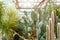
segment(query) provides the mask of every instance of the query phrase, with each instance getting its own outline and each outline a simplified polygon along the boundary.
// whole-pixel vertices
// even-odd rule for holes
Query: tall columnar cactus
[[[54,27],[55,19],[55,15],[54,11],[52,11],[51,16],[51,18],[49,18],[49,28],[51,29],[47,29],[50,30],[49,34],[50,32],[50,35],[49,40],[55,40],[54,36],[55,37],[54,31]],[[46,34],[49,36],[48,33]],[[46,28],[47,33],[48,31],[47,30]],[[46,40],[48,40],[47,37]]]
[[[50,40],[54,40],[54,32],[52,23],[52,19],[50,19]]]
[[[54,37],[54,27],[55,17],[54,19],[55,15],[54,17],[54,11],[52,11],[51,16],[51,24],[50,28],[51,36],[51,40],[52,40],[56,39]]]
[[[57,30],[58,40],[60,40],[60,23],[58,23],[57,26]]]
[[[48,24],[46,27],[46,40],[50,40],[50,28]]]

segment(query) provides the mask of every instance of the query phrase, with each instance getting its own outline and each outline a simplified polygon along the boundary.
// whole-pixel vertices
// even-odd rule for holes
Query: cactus
[[[47,24],[46,29],[46,40],[50,40],[50,28]]]
[[[58,40],[60,40],[60,23],[58,23],[57,26],[57,30]]]

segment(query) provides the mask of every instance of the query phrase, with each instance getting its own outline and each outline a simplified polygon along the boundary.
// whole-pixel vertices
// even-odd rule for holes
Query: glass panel
[[[40,1],[43,1],[41,0],[17,0],[20,2],[18,3],[21,8],[32,8],[36,5],[38,5]]]

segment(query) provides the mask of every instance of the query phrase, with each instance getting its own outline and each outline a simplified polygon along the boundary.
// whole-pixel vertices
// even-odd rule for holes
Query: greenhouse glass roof
[[[7,3],[5,4],[12,5],[12,4],[15,5],[16,8],[20,7],[18,8],[22,9],[21,8],[25,9],[29,9],[34,7],[35,5],[39,5],[40,2],[44,0],[1,0]],[[59,4],[60,6],[60,0],[56,0],[58,6]]]
[[[39,2],[43,1],[41,0],[15,0],[13,1],[17,6],[18,4],[20,8],[25,8],[25,9],[29,8],[33,8],[34,6],[39,4]]]
[[[3,1],[9,6],[13,6],[14,4],[14,7],[18,8],[19,13],[23,14],[23,11],[27,11],[29,13],[33,10],[32,7],[33,9],[35,5],[39,5],[39,3],[43,0],[1,0]],[[56,0],[57,5],[60,5],[60,0]]]

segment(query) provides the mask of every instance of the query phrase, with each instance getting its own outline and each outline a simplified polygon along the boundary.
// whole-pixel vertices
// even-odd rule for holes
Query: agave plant
[[[22,18],[23,22],[22,20],[22,25],[24,26],[21,26],[24,27],[24,31],[25,31],[23,34],[27,36],[24,36],[25,38],[30,40],[32,39],[33,40],[37,40],[38,38],[38,40],[43,38],[44,40],[45,38],[46,34],[45,36],[46,33],[45,26],[46,28],[47,20],[49,20],[44,18],[48,17],[49,19],[49,14],[47,17],[42,11],[42,10],[37,7],[35,7],[34,11],[31,12],[31,15],[27,15],[29,14],[25,11],[24,12],[25,14]],[[20,21],[20,25],[21,25],[21,19]],[[24,34],[24,33],[25,33],[26,34]],[[23,35],[22,34],[22,36],[23,36]],[[28,38],[26,38],[26,37],[27,37]],[[21,27],[20,27],[20,28],[21,28]]]

